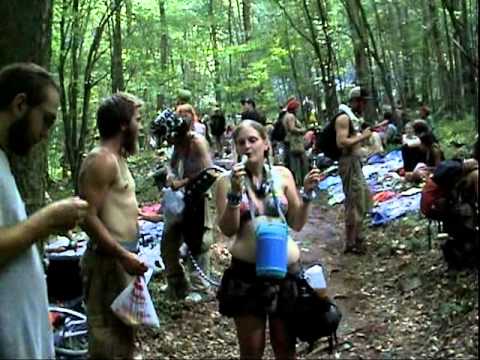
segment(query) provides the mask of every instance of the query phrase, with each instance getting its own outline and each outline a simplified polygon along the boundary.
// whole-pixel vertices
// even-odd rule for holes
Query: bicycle
[[[88,351],[88,341],[87,316],[80,312],[68,308],[50,305],[49,308],[49,312],[54,334],[54,341],[55,351],[57,358],[72,359],[79,359],[86,358]]]

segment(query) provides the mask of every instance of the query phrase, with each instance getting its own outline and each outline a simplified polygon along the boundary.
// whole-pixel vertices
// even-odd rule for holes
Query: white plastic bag
[[[185,206],[184,199],[184,193],[180,190],[175,191],[170,188],[163,188],[163,199],[162,204],[164,211],[164,213],[167,219],[180,219]]]
[[[137,276],[116,298],[111,305],[112,311],[118,316],[121,321],[130,326],[138,326],[142,325],[150,327],[159,327],[159,320],[153,305],[145,280],[143,276]]]

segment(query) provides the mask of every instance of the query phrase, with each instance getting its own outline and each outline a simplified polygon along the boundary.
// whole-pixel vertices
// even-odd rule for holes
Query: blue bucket
[[[260,277],[279,279],[283,279],[287,272],[287,252],[288,230],[288,225],[282,221],[275,219],[275,221],[268,220],[258,221],[256,231],[256,275]]]

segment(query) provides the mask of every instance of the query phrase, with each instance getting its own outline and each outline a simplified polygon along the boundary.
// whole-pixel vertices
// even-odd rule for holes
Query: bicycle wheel
[[[70,309],[57,306],[50,306],[49,311],[52,315],[56,314],[54,323],[52,324],[54,335],[55,352],[58,357],[79,358],[85,357],[88,352],[88,342],[87,319],[86,315]]]

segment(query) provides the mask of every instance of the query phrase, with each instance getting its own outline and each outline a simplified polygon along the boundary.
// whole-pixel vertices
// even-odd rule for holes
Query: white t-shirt
[[[47,288],[42,264],[36,245],[30,247],[4,264],[0,264],[0,359],[41,359],[54,358],[53,338],[48,318],[48,307]],[[20,195],[6,156],[4,152],[0,149],[0,227],[14,225],[26,219],[25,207]]]

